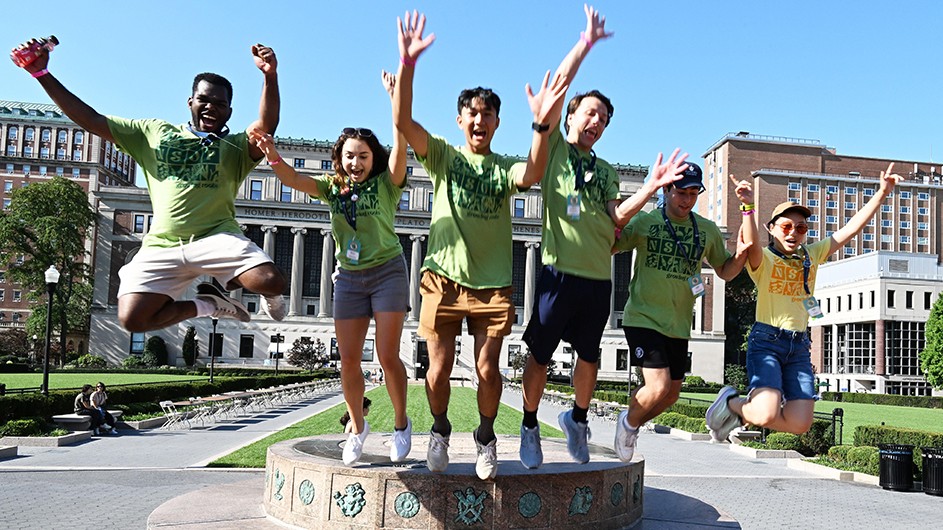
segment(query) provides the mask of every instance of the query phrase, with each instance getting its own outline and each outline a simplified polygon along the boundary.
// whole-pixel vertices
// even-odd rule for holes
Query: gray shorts
[[[333,317],[339,319],[371,318],[376,312],[408,312],[409,285],[404,255],[399,255],[380,265],[365,270],[348,270],[338,267],[334,280]]]

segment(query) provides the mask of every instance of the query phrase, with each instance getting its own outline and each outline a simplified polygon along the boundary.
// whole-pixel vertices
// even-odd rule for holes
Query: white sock
[[[214,313],[216,309],[215,305],[210,302],[198,298],[192,299],[196,309],[196,317],[210,316]]]

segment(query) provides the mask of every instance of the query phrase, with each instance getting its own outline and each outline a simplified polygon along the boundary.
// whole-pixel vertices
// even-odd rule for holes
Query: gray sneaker
[[[741,419],[729,409],[728,400],[738,396],[738,392],[732,386],[725,386],[719,392],[717,397],[712,405],[708,409],[705,416],[707,426],[710,432],[712,440],[716,442],[722,442],[726,440],[733,429],[742,423]]]
[[[575,462],[583,464],[589,461],[588,441],[591,437],[591,432],[587,423],[579,423],[572,419],[572,409],[562,412],[558,416],[558,422],[567,439],[567,448],[570,455]]]
[[[448,450],[449,446],[449,437],[440,434],[430,430],[430,438],[427,453],[427,466],[430,471],[435,472],[443,472],[447,469],[449,462]]]
[[[476,429],[473,433],[473,438],[475,442],[477,450],[477,458],[475,467],[477,476],[482,480],[488,480],[492,479],[496,476],[497,470],[496,439],[492,440],[486,445],[479,442]]]
[[[281,321],[285,318],[287,310],[287,305],[283,295],[279,295],[272,297],[262,297],[261,302],[262,308],[269,317],[276,321]]]
[[[522,425],[520,432],[520,446],[519,450],[520,460],[523,466],[528,469],[537,469],[542,465],[543,457],[542,451],[539,425],[533,428],[528,428]]]
[[[216,309],[211,316],[214,318],[229,318],[238,320],[242,322],[250,322],[250,316],[245,307],[238,301],[229,297],[211,283],[202,283],[197,286],[197,298],[213,305]]]
[[[637,428],[633,430],[629,427],[628,420],[628,411],[624,410],[618,415],[614,445],[615,451],[622,462],[630,462],[633,458],[639,432]]]

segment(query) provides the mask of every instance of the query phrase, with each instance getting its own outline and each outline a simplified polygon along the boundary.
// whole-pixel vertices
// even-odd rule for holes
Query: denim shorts
[[[338,267],[334,280],[333,315],[335,319],[371,318],[375,312],[408,312],[409,286],[404,256],[399,255],[380,265],[362,270],[348,270]]]
[[[761,388],[770,388],[780,391],[785,401],[807,399],[812,400],[816,399],[813,374],[810,356],[811,341],[808,332],[801,332],[782,329],[766,324],[758,322],[753,326],[748,338],[747,361],[747,368],[750,390]]]
[[[538,364],[547,365],[561,340],[570,343],[580,358],[589,363],[596,363],[599,358],[599,349],[602,336],[610,314],[611,281],[589,279],[564,273],[547,264],[542,269],[537,286],[532,315],[523,337]]]

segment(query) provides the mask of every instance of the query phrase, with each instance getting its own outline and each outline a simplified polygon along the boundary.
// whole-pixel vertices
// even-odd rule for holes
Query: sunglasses
[[[349,136],[370,137],[374,136],[372,130],[365,128],[357,128],[347,127],[342,130],[342,134]]]
[[[788,222],[773,225],[782,229],[783,233],[787,235],[794,230],[798,234],[802,235],[807,233],[808,229],[808,225],[804,224],[793,225],[793,224]]]

